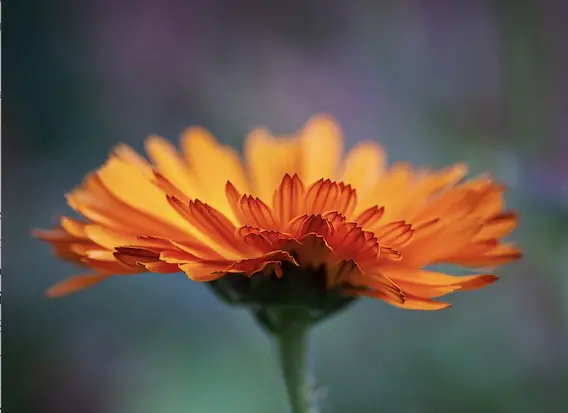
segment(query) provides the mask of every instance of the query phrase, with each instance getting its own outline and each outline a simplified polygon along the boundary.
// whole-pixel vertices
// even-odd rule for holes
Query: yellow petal
[[[163,221],[176,228],[201,240],[203,236],[196,228],[191,225],[176,212],[169,204],[164,193],[141,173],[135,166],[126,163],[115,157],[111,157],[103,167],[97,172],[102,182],[114,196],[133,208],[143,212],[154,218],[156,221]]]
[[[358,211],[365,209],[377,202],[376,195],[371,191],[378,183],[380,178],[385,172],[385,166],[386,156],[382,147],[373,142],[363,142],[351,149],[348,153],[344,162],[341,180],[346,183],[351,185],[357,190],[359,202]]]
[[[273,138],[266,129],[259,128],[252,131],[247,137],[245,144],[245,153],[254,194],[264,201],[271,201],[275,190],[285,174],[293,175],[297,173],[301,175],[302,161],[302,148],[299,139],[293,138]]]
[[[301,133],[302,167],[302,171],[300,176],[307,186],[322,178],[335,180],[337,177],[339,164],[343,153],[343,141],[341,129],[334,119],[330,116],[324,115],[318,115],[309,120]]]
[[[146,139],[145,143],[146,151],[156,166],[157,170],[161,174],[169,181],[182,191],[190,198],[194,198],[202,196],[203,194],[197,181],[190,171],[189,167],[186,163],[180,156],[178,152],[174,146],[164,138],[157,136],[151,136]]]
[[[234,222],[236,222],[236,218],[233,214],[225,195],[225,183],[230,180],[240,191],[249,191],[249,186],[241,162],[239,155],[232,149],[218,144],[214,137],[204,129],[197,126],[186,130],[181,139],[184,154],[197,181],[202,189],[204,198],[200,199],[217,209]]]

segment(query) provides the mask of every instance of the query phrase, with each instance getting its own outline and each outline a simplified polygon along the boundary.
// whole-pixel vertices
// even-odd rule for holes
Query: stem
[[[278,350],[278,354],[291,409],[291,413],[317,413],[318,409],[312,403],[307,374],[308,374],[307,358],[309,325],[301,321],[291,321],[280,327],[274,335],[276,339]]]

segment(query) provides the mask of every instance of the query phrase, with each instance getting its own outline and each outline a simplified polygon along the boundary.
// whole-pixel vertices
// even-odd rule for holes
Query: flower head
[[[92,272],[68,279],[52,287],[47,294],[57,296],[85,288],[114,275],[148,272],[161,273],[184,272],[191,280],[208,282],[219,294],[230,301],[262,305],[291,302],[331,311],[358,296],[372,296],[404,309],[440,310],[450,305],[435,298],[457,291],[475,290],[497,280],[491,273],[456,276],[425,269],[434,264],[454,264],[470,268],[491,268],[522,256],[516,246],[500,241],[517,226],[516,214],[504,210],[503,186],[486,176],[464,181],[467,170],[461,163],[440,171],[416,169],[407,164],[386,165],[384,151],[374,142],[359,143],[344,156],[341,130],[330,116],[315,116],[296,135],[275,138],[265,129],[252,130],[245,143],[245,165],[233,149],[218,144],[208,132],[196,127],[188,129],[181,138],[182,153],[161,137],[148,137],[146,147],[151,163],[126,146],[119,146],[101,168],[87,176],[82,185],[66,195],[69,205],[86,219],[82,221],[63,217],[57,230],[37,231],[36,236],[51,243],[61,257],[82,264]]]

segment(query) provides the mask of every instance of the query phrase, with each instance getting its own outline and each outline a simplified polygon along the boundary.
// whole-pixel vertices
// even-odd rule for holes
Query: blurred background
[[[245,310],[233,309],[217,301],[205,285],[189,282],[184,275],[123,277],[63,299],[48,302],[42,294],[49,285],[78,271],[76,267],[54,259],[47,246],[29,237],[30,228],[52,226],[60,215],[70,213],[62,195],[103,162],[114,145],[122,141],[142,150],[143,137],[156,132],[174,141],[188,124],[208,127],[222,142],[239,147],[248,129],[264,124],[276,132],[296,131],[314,112],[330,112],[341,122],[348,145],[372,137],[385,146],[391,159],[441,167],[461,160],[468,162],[474,175],[488,170],[509,184],[508,204],[521,212],[522,224],[513,237],[527,252],[524,260],[499,269],[500,283],[476,293],[450,296],[454,309],[432,313],[401,311],[378,301],[362,300],[350,309],[318,326],[313,333],[315,373],[327,394],[322,403],[324,413],[429,412],[535,412],[568,410],[568,163],[567,71],[568,1],[375,1],[353,2],[335,0],[245,1],[200,0],[36,1],[4,3],[3,162],[4,268],[3,373],[4,411],[23,413],[277,413],[286,411],[286,397],[270,342]]]

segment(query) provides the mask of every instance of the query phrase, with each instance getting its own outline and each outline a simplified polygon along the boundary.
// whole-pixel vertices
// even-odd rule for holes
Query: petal
[[[307,123],[301,132],[302,168],[302,172],[301,177],[308,185],[321,178],[325,178],[336,179],[343,151],[343,144],[342,133],[338,124],[331,116],[325,115],[318,115],[311,118]]]
[[[250,276],[265,269],[269,265],[274,265],[279,268],[282,261],[286,261],[298,266],[298,264],[294,258],[288,253],[284,251],[274,251],[270,253],[256,258],[248,259],[233,263],[227,268],[227,272],[231,272],[244,273]]]
[[[304,210],[303,212],[307,214],[322,214],[329,211],[338,210],[336,201],[339,196],[339,188],[337,184],[328,179],[324,180],[323,177],[313,184],[307,189],[305,197]]]
[[[347,220],[346,217],[339,212],[335,211],[331,211],[326,213],[322,215],[332,226],[336,230],[344,226],[345,225]]]
[[[326,269],[327,283],[327,287],[330,289],[334,288],[337,286],[348,283],[350,278],[354,274],[362,272],[357,265],[354,260],[341,260]]]
[[[266,253],[271,251],[274,247],[272,243],[269,239],[264,236],[260,234],[250,234],[244,237],[244,242],[254,248],[256,251]]]
[[[249,226],[243,226],[237,230],[237,234],[244,242],[248,242],[248,235],[257,235],[261,236],[265,240],[260,240],[262,244],[267,246],[266,241],[270,242],[270,249],[273,250],[282,249],[282,245],[287,242],[293,239],[291,234],[282,233],[278,231],[270,230],[266,230],[261,228]],[[250,241],[255,243],[258,241]]]
[[[329,221],[324,218],[320,215],[311,215],[299,217],[291,223],[290,231],[297,240],[303,237],[307,234],[313,233],[325,238],[331,235],[333,229]]]
[[[333,253],[333,251],[329,245],[323,237],[314,233],[303,236],[299,241],[291,241],[287,244],[285,244],[287,250],[293,251],[294,255],[299,263],[302,267],[318,268],[322,265],[335,263],[337,259]]]
[[[409,243],[405,245],[403,250],[405,263],[410,266],[419,267],[435,263],[445,262],[461,249],[470,244],[482,227],[478,219],[464,219],[448,226],[441,226],[439,230],[429,236],[417,237],[413,237]]]
[[[159,260],[169,264],[181,264],[193,262],[201,262],[202,260],[194,255],[188,253],[184,251],[174,250],[165,250],[160,252],[159,256]]]
[[[226,271],[222,271],[227,267],[216,264],[212,264],[197,262],[190,262],[190,263],[179,264],[179,269],[187,275],[192,281],[207,282],[212,281],[218,279],[222,277],[226,274]]]
[[[165,274],[176,273],[180,271],[178,265],[174,264],[169,264],[164,262],[158,261],[159,262],[154,262],[143,264],[147,271],[160,274]]]
[[[224,257],[228,259],[237,259],[242,258],[243,254],[242,246],[238,242],[234,235],[236,228],[231,222],[218,211],[211,207],[199,201],[191,201],[186,205],[176,198],[168,196],[167,199],[172,207],[191,224],[200,231],[203,243],[220,253]]]
[[[52,286],[46,291],[46,295],[50,298],[56,298],[76,292],[82,289],[90,287],[110,277],[108,274],[89,274],[87,275],[81,275],[68,278]]]
[[[377,226],[381,219],[384,213],[385,208],[375,205],[361,212],[355,220],[359,226],[371,230]]]
[[[428,298],[423,298],[407,294],[404,294],[404,298],[402,302],[396,295],[390,294],[386,291],[368,291],[350,290],[350,293],[361,296],[366,296],[379,299],[399,308],[411,310],[442,310],[451,307],[450,303],[443,302],[432,300]]]
[[[419,297],[407,294],[404,295],[405,300],[403,304],[381,293],[377,293],[376,297],[381,299],[390,304],[396,307],[409,310],[416,310],[435,311],[445,309],[453,306],[450,303],[433,300],[426,298]]]
[[[414,233],[412,226],[404,221],[396,221],[388,224],[376,230],[375,234],[380,243],[395,248],[400,248],[409,241],[412,237]]]
[[[266,229],[274,229],[278,227],[278,225],[269,207],[262,201],[258,198],[254,198],[249,195],[243,195],[239,201],[239,205],[244,225],[245,224],[251,225]]]
[[[500,238],[506,236],[516,228],[518,223],[518,217],[516,213],[510,211],[497,214],[485,221],[482,229],[476,238],[480,239],[495,238]]]
[[[139,170],[135,166],[128,164],[121,160],[111,157],[101,169],[97,173],[105,187],[117,198],[134,209],[138,210],[148,215],[157,221],[163,221],[172,226],[186,233],[197,236],[198,234],[193,227],[170,207],[162,191],[158,188]],[[167,233],[164,227],[158,234],[165,232]]]
[[[385,173],[385,164],[386,156],[382,147],[374,142],[362,142],[349,151],[345,160],[341,180],[346,183],[351,184],[357,189],[363,206],[367,201],[371,201],[373,194],[370,190],[378,184],[380,177]]]
[[[382,273],[387,276],[402,287],[403,285],[418,289],[422,287],[448,287],[456,290],[469,291],[481,288],[493,283],[498,279],[495,275],[489,274],[478,274],[462,276],[454,276],[439,272],[416,269],[410,269],[390,267],[390,268],[381,269]]]
[[[279,228],[284,229],[289,222],[294,218],[300,215],[303,208],[304,201],[303,197],[305,190],[304,185],[296,173],[292,176],[286,174],[273,196],[273,210],[274,216],[279,224]]]
[[[199,184],[194,176],[191,172],[188,165],[180,155],[177,150],[170,142],[163,138],[158,136],[149,136],[145,142],[145,149],[160,174],[183,192],[188,198],[204,197],[204,193],[200,188]]]
[[[158,252],[144,249],[140,248],[124,247],[119,247],[113,254],[115,258],[123,264],[131,267],[136,268],[141,267],[143,263],[154,262],[159,261],[160,254]]]
[[[233,184],[242,191],[249,191],[249,186],[238,154],[231,148],[218,144],[214,137],[205,129],[198,127],[194,127],[186,130],[181,138],[184,154],[196,179],[206,196],[202,199],[232,220],[235,220],[225,194],[225,184],[230,179]]]
[[[354,287],[364,287],[364,289],[358,288],[348,288],[347,291],[351,294],[375,297],[379,294],[381,299],[385,299],[385,297],[394,302],[401,304],[405,301],[405,296],[400,288],[391,280],[381,274],[366,274],[359,272],[352,272],[347,282],[348,284]]]
[[[61,227],[69,234],[74,237],[81,239],[86,239],[85,228],[87,223],[68,217],[61,217],[60,222]]]
[[[512,244],[502,244],[484,253],[469,252],[463,250],[452,255],[443,258],[443,262],[448,263],[453,263],[469,267],[480,268],[489,268],[504,264],[522,258],[523,254],[519,248]]]
[[[357,199],[356,191],[352,187],[341,182],[338,183],[327,180],[320,179],[310,186],[306,191],[304,203],[302,210],[307,214],[325,214],[329,212],[336,211],[349,218],[356,205]]]
[[[379,245],[379,257],[380,261],[399,261],[403,258],[401,252],[395,249],[383,245]]]
[[[135,233],[140,230],[144,230],[151,233],[174,234],[183,234],[178,228],[167,225],[164,221],[155,219],[155,218],[125,203],[112,194],[105,186],[97,173],[92,173],[85,178],[81,186],[70,193],[66,195],[67,201],[70,206],[78,212],[92,221],[112,228],[125,233]],[[139,171],[143,176],[147,176],[145,172]]]
[[[138,154],[134,149],[129,146],[124,144],[120,144],[114,148],[113,153],[116,157],[129,164],[133,165],[142,172],[146,176],[151,177],[154,171],[153,166],[143,157]]]
[[[298,173],[301,177],[302,159],[302,148],[299,139],[293,138],[273,138],[266,129],[259,128],[252,131],[247,137],[245,144],[245,153],[254,192],[261,199],[271,199],[274,191],[286,173],[291,175]]]
[[[227,200],[232,212],[236,219],[238,223],[242,225],[246,225],[246,219],[243,214],[240,206],[240,202],[242,195],[230,181],[227,181],[225,185],[225,193]]]
[[[159,173],[154,171],[154,182],[161,190],[165,192],[166,195],[170,195],[179,199],[185,203],[189,203],[190,198],[186,193],[181,190],[170,181],[166,177]]]
[[[72,242],[77,240],[77,238],[66,231],[60,228],[46,230],[38,229],[34,229],[31,234],[35,237],[45,241],[56,242]]]
[[[365,231],[355,223],[348,222],[335,229],[332,236],[327,240],[339,259],[352,259],[361,266],[364,266],[364,262],[376,259],[379,254],[379,244],[373,233]]]
[[[393,165],[385,175],[381,179],[377,185],[372,189],[372,193],[376,196],[380,196],[384,197],[384,203],[381,197],[381,203],[385,206],[384,219],[390,221],[400,219],[400,212],[404,206],[409,202],[408,192],[408,188],[414,176],[411,165],[404,163],[399,163]]]

